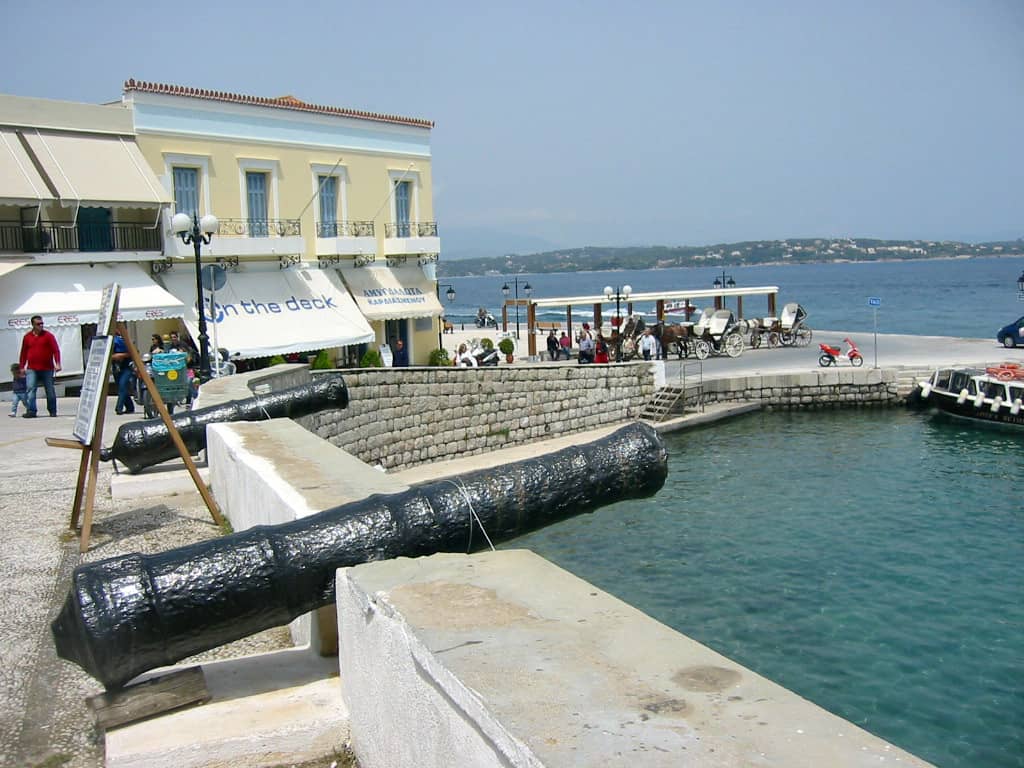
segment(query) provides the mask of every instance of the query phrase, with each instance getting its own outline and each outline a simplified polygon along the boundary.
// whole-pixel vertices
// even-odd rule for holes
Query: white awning
[[[171,198],[146,162],[133,138],[98,134],[43,132],[36,129],[21,129],[21,133],[47,176],[56,189],[61,201],[95,207],[157,207],[171,202]]]
[[[335,275],[318,269],[297,269],[278,272],[227,272],[225,286],[215,293],[214,315],[207,314],[207,331],[211,347],[226,348],[231,357],[249,358],[333,348],[374,341],[375,334]],[[198,318],[195,308],[196,287],[194,273],[183,269],[159,276],[165,286],[187,306],[185,320],[195,341],[198,337]],[[208,295],[203,303],[209,305]]]
[[[52,201],[54,197],[28,155],[15,132],[3,127],[0,131],[0,201],[8,205],[37,205],[43,201]]]
[[[364,316],[370,320],[402,319],[407,318],[436,317],[443,315],[444,311],[436,296],[435,284],[427,278],[419,267],[411,266],[390,268],[382,266],[369,265],[364,267],[347,267],[340,270],[344,279]]]
[[[41,315],[48,327],[80,325],[97,322],[102,292],[105,286],[115,282],[121,286],[118,319],[128,321],[181,317],[184,313],[182,302],[160,287],[138,265],[127,263],[99,264],[26,265],[0,279],[0,308],[6,329],[30,330],[30,316]]]

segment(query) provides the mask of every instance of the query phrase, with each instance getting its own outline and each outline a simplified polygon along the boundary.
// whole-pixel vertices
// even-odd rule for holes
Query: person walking
[[[18,363],[14,363],[10,366],[10,370],[12,377],[12,391],[13,399],[11,412],[9,414],[10,417],[16,417],[18,404],[20,401],[28,408],[26,375]]]
[[[550,360],[553,362],[557,360],[560,354],[560,346],[559,341],[555,334],[555,330],[551,328],[546,342]]]
[[[132,396],[134,373],[131,363],[131,355],[126,342],[120,334],[115,334],[111,359],[114,378],[118,388],[118,395],[115,407],[115,413],[119,415],[126,413],[131,415],[135,410],[135,405]]]
[[[59,346],[55,336],[44,328],[44,321],[40,315],[34,315],[31,319],[32,329],[23,337],[19,361],[20,368],[25,372],[27,393],[26,408],[23,418],[35,418],[37,414],[37,389],[40,384],[44,386],[48,412],[51,417],[57,417],[57,398],[54,383],[54,375],[61,370],[61,358]]]
[[[560,347],[566,361],[568,361],[571,357],[571,351],[572,343],[571,339],[566,331],[563,331],[559,340]]]
[[[650,328],[645,328],[641,337],[640,348],[645,361],[658,358],[658,339],[654,337]]]

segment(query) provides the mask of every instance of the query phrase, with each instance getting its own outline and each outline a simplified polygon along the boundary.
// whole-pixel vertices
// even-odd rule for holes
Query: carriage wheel
[[[792,346],[795,340],[795,336],[792,332],[782,331],[779,338],[781,345],[786,346]]]
[[[771,332],[768,337],[768,346],[771,348],[776,348],[780,346],[782,342],[781,341],[780,334],[777,332]]]
[[[744,347],[743,339],[741,335],[737,333],[732,333],[727,335],[724,341],[724,349],[727,355],[732,358],[738,357],[742,354]]]
[[[710,356],[712,349],[711,344],[707,341],[702,339],[695,342],[695,356],[700,360],[705,360]]]
[[[809,345],[812,339],[813,333],[810,328],[802,327],[796,330],[794,342],[797,347],[805,347]]]

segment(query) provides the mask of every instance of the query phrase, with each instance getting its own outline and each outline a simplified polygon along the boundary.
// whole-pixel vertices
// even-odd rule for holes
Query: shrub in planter
[[[447,350],[438,348],[432,351],[429,357],[428,364],[431,366],[447,366],[452,363]]]
[[[370,348],[366,351],[360,360],[360,368],[383,367],[383,364],[381,356],[378,350]]]
[[[317,355],[311,366],[314,370],[332,369],[334,366],[331,361],[326,350],[320,350]]]
[[[480,345],[483,350],[490,352],[494,347],[494,342],[489,338],[485,337],[480,339]]]
[[[282,355],[275,355],[270,358],[268,362],[268,366],[283,365],[287,362]]]
[[[515,347],[513,340],[509,338],[503,338],[498,345],[499,350],[508,358],[512,357]]]

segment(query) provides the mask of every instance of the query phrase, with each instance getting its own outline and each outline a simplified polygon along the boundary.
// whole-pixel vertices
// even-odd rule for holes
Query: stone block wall
[[[367,463],[394,470],[517,445],[634,419],[655,390],[654,366],[643,362],[612,365],[566,366],[501,366],[494,368],[461,369],[451,368],[357,369],[343,371],[350,398],[348,409],[327,411],[298,419],[301,425]]]
[[[746,376],[704,380],[702,386],[704,403],[747,401],[759,402],[769,408],[798,409],[849,406],[885,406],[902,404],[903,398],[899,391],[896,371],[888,369],[852,369],[825,369],[813,372]]]

